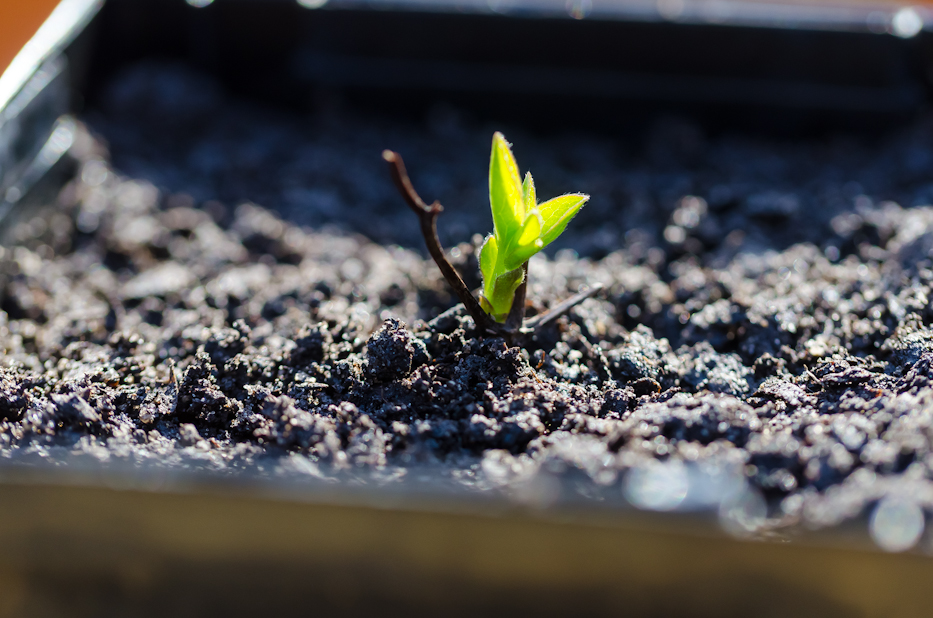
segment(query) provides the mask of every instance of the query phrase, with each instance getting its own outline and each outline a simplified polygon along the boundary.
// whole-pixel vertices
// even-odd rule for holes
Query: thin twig
[[[436,220],[443,208],[437,200],[430,205],[425,204],[415,190],[408,176],[401,155],[390,150],[385,150],[382,157],[389,163],[392,177],[402,197],[419,218],[422,233],[429,252],[445,279],[451,287],[479,328],[498,333],[504,329],[485,312],[448,259],[437,235]]]
[[[523,326],[521,332],[526,333],[530,333],[546,324],[551,322],[570,310],[574,307],[597,293],[603,288],[602,284],[597,284],[585,290],[581,291],[543,313],[533,317],[526,321]]]

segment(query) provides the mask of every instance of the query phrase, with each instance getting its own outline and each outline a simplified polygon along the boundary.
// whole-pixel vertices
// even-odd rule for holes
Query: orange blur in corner
[[[6,69],[18,52],[35,33],[58,3],[58,0],[0,0],[0,75]]]

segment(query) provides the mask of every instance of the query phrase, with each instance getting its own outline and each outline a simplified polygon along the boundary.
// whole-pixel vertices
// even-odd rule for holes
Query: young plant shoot
[[[480,253],[480,266],[484,282],[480,305],[497,323],[504,323],[510,312],[518,289],[526,279],[525,265],[530,258],[556,239],[589,198],[586,194],[567,194],[538,204],[532,174],[527,172],[522,182],[517,164],[510,147],[502,133],[496,132],[493,137],[489,174],[490,203],[495,231],[486,238]]]
[[[396,186],[408,205],[418,216],[428,250],[447,281],[479,328],[487,332],[511,337],[517,334],[531,334],[537,328],[555,319],[601,289],[599,284],[587,289],[529,320],[524,320],[528,260],[560,235],[590,196],[583,194],[567,194],[538,204],[531,173],[522,181],[510,145],[501,133],[496,132],[493,137],[489,176],[490,203],[495,231],[486,238],[480,253],[480,264],[483,280],[483,289],[478,301],[448,259],[437,237],[436,220],[443,209],[439,203],[426,204],[413,188],[400,155],[390,150],[383,151],[383,158],[388,162]]]

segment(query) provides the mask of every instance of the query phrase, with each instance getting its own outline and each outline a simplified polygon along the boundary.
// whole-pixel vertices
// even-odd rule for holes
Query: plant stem
[[[437,235],[436,220],[443,208],[437,200],[430,205],[425,204],[415,190],[408,176],[401,155],[390,150],[384,150],[383,157],[389,164],[392,177],[402,197],[419,218],[422,233],[429,252],[447,282],[480,329],[500,334],[503,329],[485,312],[448,259]],[[522,288],[522,310],[524,307],[524,282]]]
[[[513,299],[511,308],[504,324],[505,331],[513,333],[518,332],[521,328],[524,320],[526,295],[528,274],[528,262],[526,261],[522,266],[523,271],[521,284],[516,290]]]
[[[595,285],[574,295],[558,304],[542,314],[537,315],[525,322],[520,331],[524,333],[531,333],[536,329],[554,320],[570,310],[574,307],[603,289],[602,284],[595,284]]]

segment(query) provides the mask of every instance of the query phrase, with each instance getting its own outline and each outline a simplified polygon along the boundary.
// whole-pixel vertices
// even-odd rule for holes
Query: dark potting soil
[[[224,473],[248,470],[305,472],[324,477],[348,469],[362,478],[398,479],[415,466],[443,468],[451,483],[507,490],[544,475],[570,478],[583,496],[621,495],[631,470],[650,470],[656,460],[733,468],[768,501],[770,525],[830,525],[861,514],[885,495],[933,509],[933,308],[933,206],[933,120],[875,140],[833,137],[791,143],[738,137],[706,138],[697,127],[677,119],[660,120],[643,143],[592,134],[538,135],[482,122],[440,105],[420,124],[353,112],[324,97],[313,114],[290,114],[226,97],[208,78],[173,66],[139,65],[115,81],[74,150],[80,170],[51,210],[19,224],[1,261],[0,457],[16,460],[94,458],[139,466],[199,467]],[[540,312],[587,284],[602,283],[606,289],[518,346],[476,333],[424,251],[416,222],[392,186],[379,152],[388,147],[403,153],[418,192],[445,205],[440,234],[470,285],[479,286],[474,244],[492,228],[485,189],[489,142],[494,129],[506,131],[522,169],[532,169],[542,197],[581,190],[594,196],[554,249],[530,262],[529,314]],[[637,494],[629,496],[654,509],[678,505]]]

